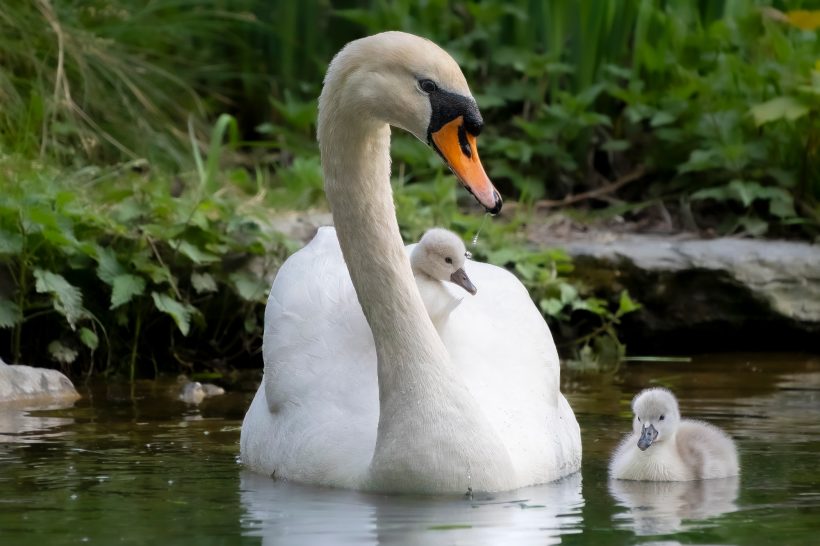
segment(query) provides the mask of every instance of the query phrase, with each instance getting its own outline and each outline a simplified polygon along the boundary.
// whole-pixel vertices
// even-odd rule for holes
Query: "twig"
[[[645,174],[646,170],[644,166],[640,166],[631,172],[604,186],[582,193],[568,196],[560,200],[540,200],[535,203],[536,208],[548,208],[565,206],[589,199],[599,197],[617,190],[622,187],[640,178]]]

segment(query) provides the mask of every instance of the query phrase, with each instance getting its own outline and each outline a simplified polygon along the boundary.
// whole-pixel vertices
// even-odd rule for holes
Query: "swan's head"
[[[478,291],[467,275],[464,269],[467,253],[463,241],[455,234],[447,230],[439,228],[433,228],[426,232],[411,253],[411,263],[413,270],[425,274],[434,279],[442,281],[449,281],[463,288],[471,294],[475,295]]]
[[[404,32],[386,32],[350,42],[338,53],[329,66],[319,104],[319,135],[321,140],[331,118],[339,119],[342,112],[352,116],[336,123],[349,127],[351,120],[363,125],[369,121],[389,124],[406,130],[435,149],[461,182],[491,214],[499,213],[502,205],[501,197],[487,176],[479,159],[475,140],[483,126],[483,120],[460,68],[450,55],[431,41]]]
[[[662,388],[643,389],[633,400],[632,405],[634,416],[633,429],[639,436],[638,447],[645,452],[652,444],[662,442],[669,438],[673,437],[680,421],[680,415],[677,401],[675,397],[669,390]]]

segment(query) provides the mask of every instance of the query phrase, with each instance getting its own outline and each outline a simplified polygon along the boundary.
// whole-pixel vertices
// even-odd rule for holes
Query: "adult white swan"
[[[424,308],[397,225],[390,184],[390,124],[404,129],[432,145],[488,212],[499,212],[502,202],[479,162],[475,141],[483,122],[463,75],[453,59],[432,42],[400,32],[387,32],[349,43],[331,62],[320,99],[318,130],[326,192],[337,229],[323,228],[307,246],[285,262],[274,281],[266,310],[264,344],[265,376],[242,425],[241,459],[249,467],[276,477],[312,484],[393,492],[446,493],[505,490],[554,480],[580,469],[581,449],[579,426],[559,387],[559,363],[550,332],[522,285],[507,270],[471,261],[466,272],[482,290],[455,309],[440,337]]]

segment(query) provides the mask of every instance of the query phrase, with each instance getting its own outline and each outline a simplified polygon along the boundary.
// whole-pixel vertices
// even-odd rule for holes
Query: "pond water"
[[[584,447],[583,473],[552,484],[488,496],[431,498],[381,495],[313,488],[279,482],[244,470],[237,460],[240,422],[253,392],[235,392],[205,400],[198,408],[176,401],[174,381],[81,386],[83,398],[68,409],[0,412],[0,544],[285,544],[306,545],[355,544],[595,544],[816,544],[820,523],[820,358],[797,355],[731,355],[694,358],[693,362],[625,364],[615,375],[564,375],[564,389],[581,424]],[[629,401],[639,389],[652,385],[668,386],[677,393],[685,416],[705,419],[725,429],[736,439],[741,454],[742,478],[674,484],[609,483],[605,472],[608,455],[630,425]]]

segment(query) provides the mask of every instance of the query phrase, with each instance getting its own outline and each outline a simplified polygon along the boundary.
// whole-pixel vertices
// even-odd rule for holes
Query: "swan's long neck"
[[[320,102],[319,136],[326,190],[342,251],[360,303],[372,331],[376,346],[380,412],[376,442],[366,487],[381,490],[430,492],[474,489],[488,491],[508,488],[514,483],[515,475],[508,452],[461,378],[451,365],[448,354],[424,308],[398,228],[390,183],[390,128],[384,123],[368,118],[366,112],[334,102],[333,89],[327,83]]]
[[[390,128],[386,125],[359,119],[337,119],[323,120],[320,136],[326,193],[331,206],[339,241],[358,297],[374,336],[378,357],[378,371],[380,394],[383,402],[393,394],[411,389],[435,376],[433,372],[449,365],[448,355],[427,314],[417,288],[397,223],[390,182]]]

